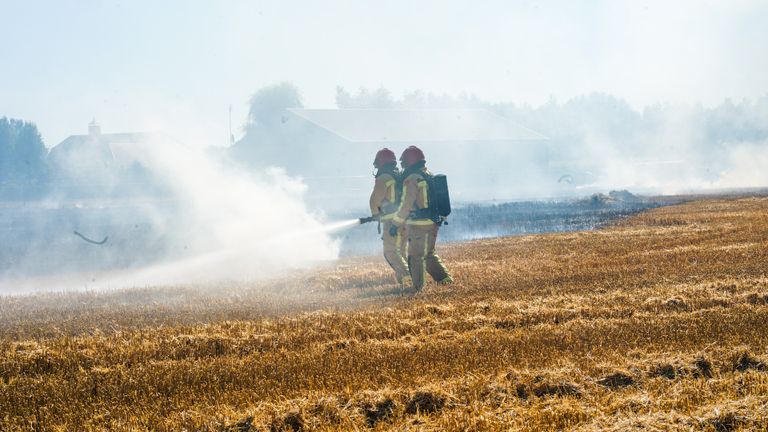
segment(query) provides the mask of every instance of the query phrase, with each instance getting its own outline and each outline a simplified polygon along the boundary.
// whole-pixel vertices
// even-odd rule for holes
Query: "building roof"
[[[51,153],[55,158],[58,153],[87,152],[92,155],[95,153],[112,160],[125,163],[136,162],[144,162],[145,156],[145,150],[142,146],[147,144],[155,138],[155,135],[151,133],[113,133],[105,134],[97,132],[86,135],[72,135],[51,149]]]
[[[350,142],[369,143],[455,142],[546,140],[545,136],[517,124],[500,115],[484,109],[289,109],[292,113]]]

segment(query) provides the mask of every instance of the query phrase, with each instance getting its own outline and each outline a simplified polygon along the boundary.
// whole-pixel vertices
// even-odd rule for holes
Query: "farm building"
[[[94,121],[88,125],[88,135],[72,135],[51,149],[48,158],[59,190],[63,190],[66,194],[84,196],[105,196],[131,194],[145,194],[156,187],[153,177],[147,168],[148,164],[146,148],[158,135],[150,133],[102,133],[99,125]]]
[[[283,112],[272,125],[247,131],[245,136],[226,151],[232,160],[251,168],[282,167],[289,175],[302,178],[309,188],[307,198],[322,207],[331,208],[330,202],[366,202],[372,183],[373,157],[381,147],[390,147],[398,156],[408,145],[417,145],[425,152],[429,169],[448,175],[454,200],[463,201],[521,196],[548,164],[545,137],[488,110],[473,109],[290,109]],[[149,170],[147,146],[169,138],[150,133],[102,133],[98,124],[91,122],[88,135],[72,135],[50,150],[49,158],[59,185],[80,195],[105,196],[132,194],[153,194],[161,187]]]
[[[370,192],[372,181],[372,160],[377,150],[386,146],[399,155],[408,145],[416,145],[424,150],[429,168],[449,176],[453,196],[459,200],[513,197],[515,189],[546,165],[547,154],[544,136],[517,124],[491,111],[480,109],[290,109],[270,131],[256,131],[248,134],[231,149],[235,159],[248,161],[261,165],[285,166],[289,174],[301,176],[312,191],[311,196],[347,197],[359,200]]]

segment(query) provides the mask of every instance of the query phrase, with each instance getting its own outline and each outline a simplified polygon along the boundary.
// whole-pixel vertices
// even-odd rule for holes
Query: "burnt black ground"
[[[630,200],[624,201],[617,200],[605,195],[594,195],[587,198],[555,201],[534,201],[495,203],[469,203],[455,205],[452,213],[448,218],[448,224],[440,228],[439,243],[538,233],[579,231],[595,229],[614,220],[627,217],[647,209],[678,203],[684,200],[661,200],[654,198],[634,197]],[[378,254],[381,247],[375,223],[365,224],[336,234],[341,241],[341,255],[346,256]]]

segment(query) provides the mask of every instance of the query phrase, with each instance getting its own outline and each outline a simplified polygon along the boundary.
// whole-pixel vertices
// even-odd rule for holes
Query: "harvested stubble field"
[[[567,430],[768,430],[768,197],[698,201],[647,211],[597,231],[494,239],[444,246],[440,251],[458,283],[447,287],[430,286],[414,299],[398,297],[381,258],[349,259],[314,274],[307,273],[265,283],[130,290],[108,293],[54,294],[0,298],[0,430]]]

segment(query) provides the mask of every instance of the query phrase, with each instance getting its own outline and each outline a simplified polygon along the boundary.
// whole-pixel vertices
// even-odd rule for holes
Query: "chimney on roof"
[[[89,123],[88,128],[88,132],[89,136],[94,138],[99,136],[101,132],[100,126],[93,118],[92,122]]]

